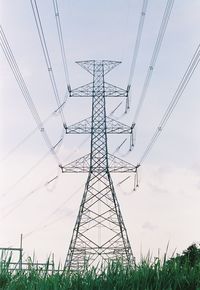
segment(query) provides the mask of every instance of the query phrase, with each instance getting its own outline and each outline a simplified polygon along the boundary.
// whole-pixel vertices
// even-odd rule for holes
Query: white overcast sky
[[[170,250],[180,252],[194,242],[200,242],[200,136],[199,132],[200,116],[200,65],[196,70],[164,130],[149,155],[139,170],[139,189],[132,193],[133,180],[129,179],[119,187],[116,185],[116,190],[134,254],[139,259],[141,252],[145,255],[149,249],[156,255],[159,248],[164,253],[168,242]],[[15,186],[12,186],[34,166],[48,150],[45,145],[39,132],[36,132],[21,146],[1,162],[0,213],[0,246],[18,246],[20,233],[26,234],[32,232],[24,241],[25,256],[35,252],[39,260],[45,259],[50,252],[54,252],[57,260],[64,260],[66,255],[87,175],[71,175],[61,174],[57,181],[41,188],[16,208],[17,202],[21,198],[60,173],[51,154]],[[76,87],[90,81],[90,75],[74,62],[78,60],[97,59],[119,60],[123,63],[107,76],[106,80],[116,85],[126,88],[142,4],[142,0],[103,0],[99,1],[89,0],[58,0],[70,80],[72,88]],[[126,156],[127,143],[117,155],[134,164],[138,162],[174,93],[200,41],[200,0],[175,0],[173,9],[145,101],[136,126],[136,138],[134,150]],[[23,0],[0,0],[1,23],[31,95],[42,119],[46,118],[56,107],[34,20],[30,2]],[[1,97],[1,114],[0,127],[1,135],[0,160],[4,158],[8,152],[35,128],[35,124],[6,60],[1,50]],[[161,21],[166,2],[162,0],[151,0],[148,5],[142,38],[134,77],[130,112],[122,117],[123,107],[115,115],[118,120],[127,124],[131,124],[144,81]],[[66,90],[52,1],[37,0],[51,60],[61,98],[64,98]],[[64,164],[89,152],[89,140],[83,146],[79,146],[86,137],[65,135],[64,141],[58,154]],[[67,122],[71,124],[91,115],[90,99],[69,99],[64,110]],[[47,124],[46,129],[53,144],[57,143],[63,131],[59,116],[53,116]],[[118,136],[108,143],[111,152],[124,140],[125,136]],[[107,112],[111,111],[119,101],[111,100],[107,103]],[[129,175],[113,176],[115,184]],[[73,193],[73,197],[66,201]],[[60,209],[53,214],[56,208]]]

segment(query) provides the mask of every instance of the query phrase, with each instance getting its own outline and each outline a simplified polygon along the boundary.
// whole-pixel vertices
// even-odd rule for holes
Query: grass
[[[83,273],[72,273],[51,271],[48,267],[48,262],[45,270],[37,270],[30,267],[28,270],[24,271],[17,270],[12,273],[9,269],[10,258],[9,260],[0,262],[0,289],[3,290],[77,290],[130,290],[200,290],[200,249],[196,248],[192,245],[182,254],[168,260],[161,261],[158,257],[152,263],[148,258],[144,259],[141,263],[133,267],[125,267],[119,262],[109,264],[99,275],[95,268],[88,270]]]

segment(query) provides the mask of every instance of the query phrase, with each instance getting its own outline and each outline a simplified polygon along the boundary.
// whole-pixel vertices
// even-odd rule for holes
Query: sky
[[[18,246],[21,232],[24,236],[23,242],[24,258],[35,253],[39,261],[45,260],[53,252],[57,261],[64,261],[66,256],[87,175],[61,174],[57,164],[51,154],[45,155],[48,151],[38,130],[13,152],[9,153],[13,148],[34,130],[35,123],[1,49],[0,106],[1,115],[0,130],[0,167],[1,171],[0,198],[0,247]],[[200,116],[199,112],[200,106],[200,65],[196,70],[161,135],[139,169],[139,188],[133,192],[133,177],[118,186],[119,182],[129,175],[113,175],[116,191],[134,255],[139,262],[141,254],[145,256],[150,249],[153,256],[164,253],[169,242],[169,255],[175,251],[179,253],[191,244],[200,242],[200,177],[200,139],[199,130]],[[74,88],[91,81],[91,76],[74,62],[74,61],[93,59],[107,59],[123,61],[120,65],[106,76],[106,81],[123,88],[127,85],[142,4],[142,0],[104,0],[100,1],[84,0],[58,0],[71,87]],[[136,165],[139,161],[175,92],[199,43],[200,20],[199,16],[200,4],[199,0],[175,0],[170,18],[142,109],[136,124],[134,149],[128,154],[127,142],[116,155]],[[3,29],[38,112],[43,120],[57,108],[35,24],[30,2],[25,0],[13,1],[0,0],[1,22]],[[113,117],[129,126],[133,119],[150,61],[165,7],[166,1],[153,0],[148,3],[146,17],[132,85],[131,106],[128,114],[123,114],[124,106],[120,107]],[[57,33],[52,1],[38,1],[38,6],[59,93],[62,100],[67,92]],[[90,149],[89,139],[84,136],[64,135],[64,140],[58,152],[61,163],[65,164],[88,153]],[[64,108],[67,124],[72,124],[91,115],[91,99],[70,98]],[[54,114],[44,126],[53,144],[56,144],[63,134],[63,127],[58,114]],[[112,153],[126,136],[116,136],[109,140],[109,149]],[[112,99],[107,102],[107,113],[111,112],[120,101]],[[59,174],[55,181],[45,184]],[[25,200],[20,202],[25,195]]]

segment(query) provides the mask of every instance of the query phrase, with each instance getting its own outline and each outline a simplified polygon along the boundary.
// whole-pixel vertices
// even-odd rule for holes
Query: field
[[[167,260],[156,258],[152,261],[148,258],[144,259],[137,266],[126,268],[121,265],[120,262],[111,264],[99,274],[95,269],[88,270],[83,273],[67,273],[67,271],[62,271],[58,273],[57,271],[50,271],[47,262],[46,269],[40,270],[36,270],[30,266],[29,270],[23,271],[17,270],[14,272],[9,271],[9,264],[10,260],[8,257],[7,261],[1,261],[0,266],[0,290],[54,290],[60,289],[80,290],[78,289],[89,290],[96,290],[100,289],[107,290],[127,290],[131,289],[136,290],[200,290],[200,250],[196,245],[192,245],[180,255]]]

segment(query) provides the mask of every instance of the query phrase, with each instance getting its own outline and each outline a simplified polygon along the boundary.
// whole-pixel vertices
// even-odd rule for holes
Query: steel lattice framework
[[[93,76],[93,82],[75,89],[70,92],[72,97],[92,97],[92,117],[65,128],[67,134],[91,134],[91,149],[90,153],[66,165],[61,167],[62,172],[71,173],[76,173],[89,172],[83,196],[76,221],[71,240],[66,260],[65,265],[69,270],[83,270],[85,266],[100,265],[107,263],[108,261],[120,259],[125,266],[134,263],[134,259],[127,233],[118,202],[110,173],[113,172],[137,172],[137,167],[115,156],[108,153],[107,134],[133,134],[133,126],[129,127],[106,116],[106,107],[105,102],[107,97],[127,97],[127,91],[105,82],[104,77],[107,73],[121,62],[104,60],[100,61],[91,60],[87,61],[76,62]]]

